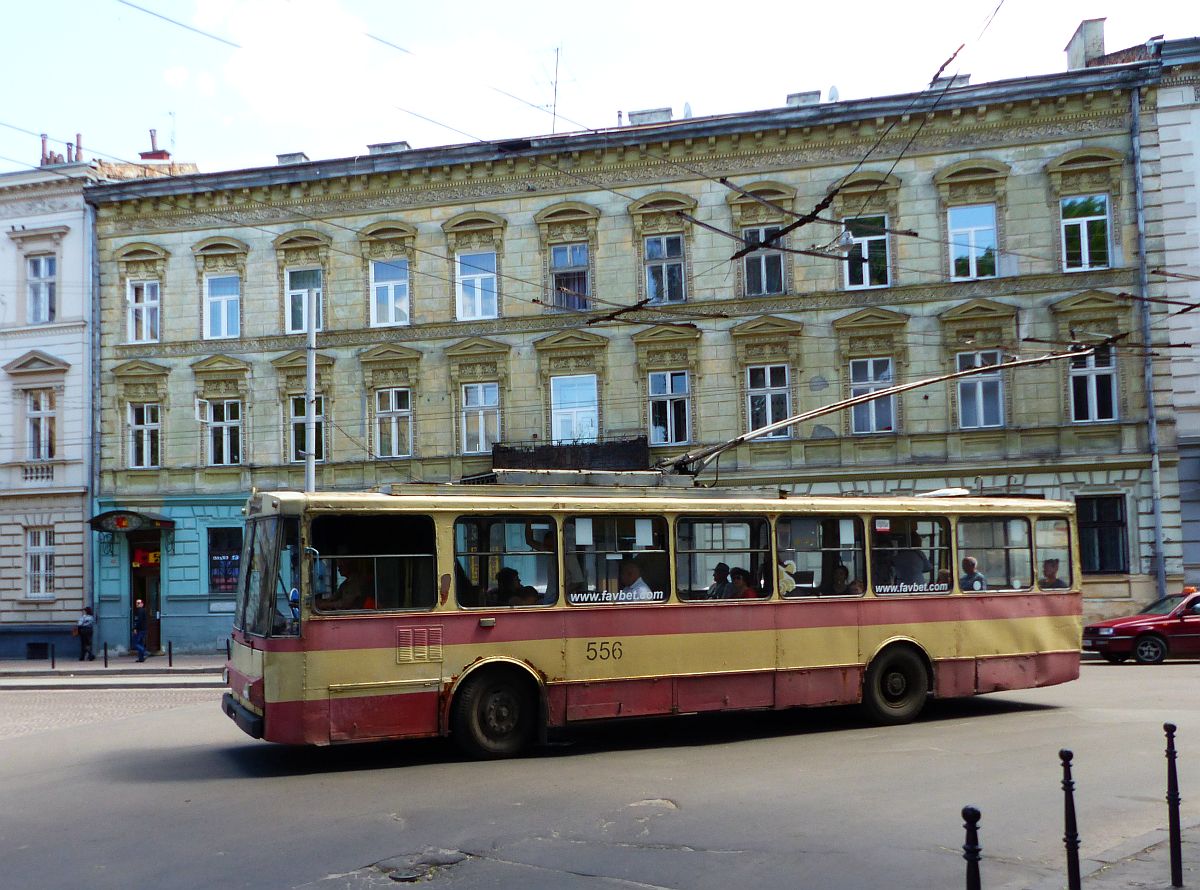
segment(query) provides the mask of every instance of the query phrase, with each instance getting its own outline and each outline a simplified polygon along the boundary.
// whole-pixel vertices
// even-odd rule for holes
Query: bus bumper
[[[253,738],[259,739],[263,738],[263,717],[254,713],[236,701],[231,693],[227,692],[223,694],[222,706],[224,711],[236,724],[240,729]]]

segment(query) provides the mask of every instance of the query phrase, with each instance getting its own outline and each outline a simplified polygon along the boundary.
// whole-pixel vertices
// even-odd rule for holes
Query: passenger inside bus
[[[336,590],[326,597],[318,599],[318,607],[323,610],[351,610],[376,608],[376,582],[373,561],[368,558],[354,558],[345,557],[335,560],[336,571],[341,580]]]
[[[510,567],[503,567],[496,573],[496,586],[488,590],[487,595],[488,605],[508,606],[535,605],[539,602],[539,594],[535,587],[523,584],[517,570]]]
[[[820,595],[840,596],[848,593],[850,585],[850,574],[846,565],[838,564],[833,570],[832,574],[819,589]]]
[[[431,609],[438,598],[433,521],[429,517],[382,513],[365,515],[330,514],[315,517],[312,524],[312,548],[319,554],[313,567],[314,605],[318,611]]]

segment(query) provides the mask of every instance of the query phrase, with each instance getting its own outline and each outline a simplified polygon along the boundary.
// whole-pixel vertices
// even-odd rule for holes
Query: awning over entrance
[[[93,530],[104,532],[130,532],[159,529],[174,531],[176,521],[160,515],[123,510],[112,510],[96,515],[87,521]]]

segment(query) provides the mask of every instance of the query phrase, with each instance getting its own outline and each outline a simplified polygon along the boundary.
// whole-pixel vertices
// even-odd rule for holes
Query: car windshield
[[[1171,613],[1185,597],[1181,594],[1162,598],[1150,604],[1138,614],[1155,615],[1165,615]]]

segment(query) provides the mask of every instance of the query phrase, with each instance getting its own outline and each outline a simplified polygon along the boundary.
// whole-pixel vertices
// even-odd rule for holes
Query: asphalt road
[[[495,763],[465,762],[444,742],[395,743],[325,749],[286,749],[248,739],[220,713],[216,690],[0,691],[0,886],[15,888],[384,888],[406,874],[431,887],[612,888],[954,888],[963,886],[961,807],[968,802],[982,809],[983,885],[992,888],[1063,886],[1060,747],[1074,749],[1083,856],[1094,856],[1165,824],[1163,720],[1178,723],[1185,825],[1198,821],[1187,800],[1200,798],[1200,663],[1148,667],[1086,664],[1079,683],[933,705],[916,725],[870,728],[848,710],[680,718],[596,726],[522,760]]]

